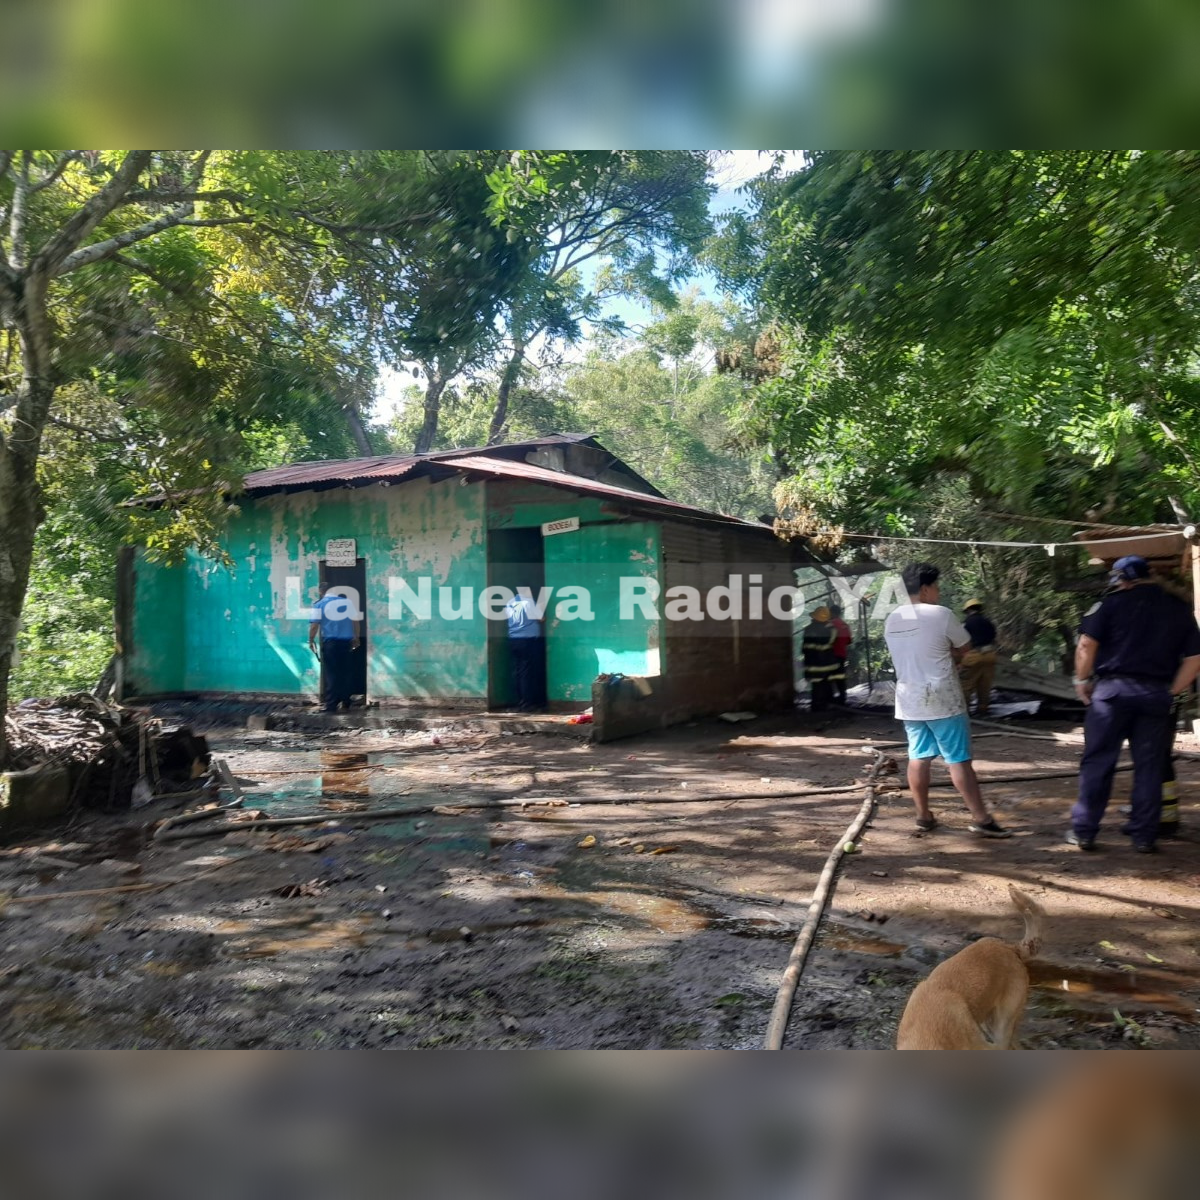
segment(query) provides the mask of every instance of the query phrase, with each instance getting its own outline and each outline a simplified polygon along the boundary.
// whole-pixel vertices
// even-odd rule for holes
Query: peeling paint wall
[[[645,617],[639,608],[633,608],[631,619],[620,620],[620,577],[659,580],[659,527],[646,522],[582,526],[580,530],[545,538],[546,583],[557,594],[564,585],[579,585],[589,590],[595,619],[591,621],[558,619],[553,608],[547,615],[547,681],[550,698],[591,703],[593,681],[598,674],[616,673],[641,676],[657,674],[662,621]]]
[[[231,521],[224,540],[232,567],[193,553],[182,568],[155,567],[139,556],[134,603],[134,658],[127,676],[130,695],[182,691],[241,693],[316,694],[320,666],[307,644],[308,622],[301,610],[316,599],[319,569],[328,538],[355,537],[358,556],[365,560],[368,631],[368,693],[372,699],[487,696],[486,647],[482,620],[446,621],[439,616],[436,595],[438,585],[483,587],[486,570],[483,485],[421,479],[403,485],[284,494],[245,501],[242,513]],[[433,578],[434,605],[427,622],[406,610],[401,620],[389,620],[389,577],[408,579],[416,591],[418,576]],[[173,608],[160,602],[173,588],[179,597]]]

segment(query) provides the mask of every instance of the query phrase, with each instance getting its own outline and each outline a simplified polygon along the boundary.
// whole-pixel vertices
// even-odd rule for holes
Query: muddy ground
[[[222,725],[209,710],[197,722],[246,788],[246,807],[276,816],[329,812],[331,824],[176,841],[149,841],[152,824],[182,809],[164,802],[124,816],[89,815],[0,848],[0,1044],[9,1047],[755,1047],[760,1044],[780,976],[827,854],[858,810],[862,793],[788,798],[782,792],[861,780],[871,757],[863,747],[895,739],[899,726],[883,714],[851,713],[823,722],[804,712],[732,726],[716,721],[596,747],[560,723],[513,727],[251,732]],[[990,784],[986,796],[1017,835],[1006,843],[975,839],[951,790],[935,793],[942,829],[919,835],[906,793],[887,792],[857,854],[847,858],[795,1002],[785,1044],[794,1048],[889,1047],[910,987],[938,961],[980,935],[1018,936],[1005,888],[1013,880],[1039,898],[1051,916],[1022,1037],[1026,1047],[1200,1046],[1200,953],[1195,927],[1200,881],[1200,761],[1178,763],[1186,835],[1155,857],[1134,855],[1111,818],[1100,853],[1085,856],[1061,843],[1073,779]],[[1069,723],[1023,722],[1044,741],[981,729],[976,762],[985,780],[1076,766],[1081,736]],[[454,803],[482,797],[554,799],[560,806],[453,812]],[[450,811],[363,822],[361,811],[432,803]],[[633,795],[679,803],[616,803]],[[1120,774],[1115,803],[1129,790]]]

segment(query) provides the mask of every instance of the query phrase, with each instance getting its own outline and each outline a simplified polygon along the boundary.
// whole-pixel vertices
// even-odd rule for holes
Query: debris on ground
[[[717,720],[606,746],[541,731],[519,741],[440,725],[437,745],[426,728],[264,734],[158,707],[150,715],[204,729],[263,820],[242,824],[226,806],[206,809],[194,828],[213,827],[215,851],[199,856],[187,826],[155,839],[156,821],[186,819],[201,807],[130,813],[75,812],[64,826],[0,849],[0,900],[7,940],[0,980],[0,1046],[29,1048],[401,1046],[747,1048],[760,1045],[775,988],[821,872],[861,803],[862,753],[898,740],[891,715],[854,712],[815,732],[805,713],[760,717],[752,737]],[[939,830],[910,841],[914,805],[906,793],[884,793],[854,855],[841,859],[837,887],[810,956],[784,1044],[798,1048],[889,1047],[911,988],[940,961],[980,936],[1013,937],[1005,885],[1012,879],[1035,892],[1050,914],[1021,1037],[1028,1048],[1197,1047],[1200,1043],[1200,962],[1187,926],[1200,865],[1200,758],[1178,762],[1184,832],[1151,864],[1127,851],[1114,823],[1103,853],[1083,861],[1060,846],[1081,739],[1076,723],[1038,721],[1046,741],[998,731],[979,743],[979,771],[988,800],[1008,813],[1016,836],[999,847],[973,838],[943,768],[935,766],[933,797]],[[505,800],[487,809],[472,803],[483,785]],[[330,804],[346,797],[353,778],[355,806],[329,818]],[[1024,777],[1049,767],[1064,772],[1030,786]]]
[[[169,724],[141,709],[106,702],[87,692],[52,698],[27,699],[9,710],[5,718],[10,770],[20,771],[44,767],[66,767],[70,774],[72,803],[85,807],[112,811],[141,807],[151,800],[166,795],[201,790],[211,759],[207,741],[185,725]]]

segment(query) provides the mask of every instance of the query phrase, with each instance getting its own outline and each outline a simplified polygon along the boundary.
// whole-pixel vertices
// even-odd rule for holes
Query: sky
[[[737,208],[743,200],[738,191],[745,183],[768,168],[772,151],[755,150],[725,151],[714,176],[717,187],[709,206],[710,214],[717,216]],[[381,391],[374,415],[379,421],[389,422],[403,404],[403,390],[414,382],[411,372],[385,369],[381,376]],[[607,314],[617,316],[633,330],[646,323],[652,314],[648,306],[630,298],[616,298],[607,305]],[[704,298],[717,299],[720,293],[713,278],[705,272],[699,272],[682,287],[696,287]],[[785,151],[784,169],[797,169],[802,163],[803,151]],[[581,345],[579,351],[581,356],[585,346]]]

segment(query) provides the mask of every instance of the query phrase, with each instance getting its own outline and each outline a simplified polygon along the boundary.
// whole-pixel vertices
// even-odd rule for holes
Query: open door
[[[505,586],[515,593],[519,587],[529,588],[535,599],[544,585],[545,573],[543,540],[540,528],[492,530],[488,536],[488,586]],[[507,709],[515,704],[506,621],[488,621],[488,704],[490,709]]]
[[[352,700],[362,704],[366,703],[367,683],[367,654],[369,633],[367,623],[367,608],[365,559],[359,557],[354,566],[328,566],[323,559],[319,564],[319,579],[321,584],[327,583],[332,587],[353,588],[362,614],[360,647],[351,653]],[[321,695],[325,695],[324,670],[322,666]]]

